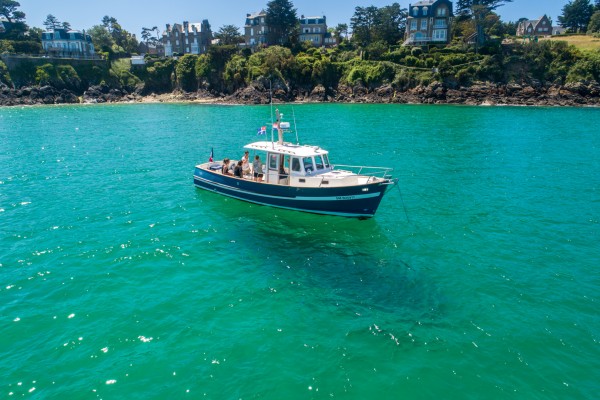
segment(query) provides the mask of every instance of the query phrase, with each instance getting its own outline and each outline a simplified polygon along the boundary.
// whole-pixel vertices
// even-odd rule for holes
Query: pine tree
[[[277,44],[284,45],[289,45],[297,40],[299,28],[299,24],[296,11],[291,1],[287,0],[272,0],[267,5],[266,23],[268,27],[268,43],[271,45]]]
[[[477,35],[477,45],[483,44],[485,40],[483,30],[485,17],[494,10],[506,3],[512,2],[512,0],[458,0],[457,5],[457,13],[464,16],[474,18]]]

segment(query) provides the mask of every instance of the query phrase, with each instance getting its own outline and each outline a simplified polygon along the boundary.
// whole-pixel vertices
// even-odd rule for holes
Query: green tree
[[[101,49],[102,52],[108,53],[109,59],[113,59],[121,57],[125,57],[137,52],[139,47],[139,44],[133,35],[122,28],[115,18],[107,16],[102,18],[102,25],[96,25],[88,30],[96,49]]]
[[[23,40],[23,35],[27,32],[28,28],[24,21],[25,17],[25,13],[16,9],[21,6],[19,2],[10,0],[0,0],[0,16],[3,16],[9,23],[5,25],[6,31],[0,35],[4,39]]]
[[[225,66],[225,70],[223,76],[226,83],[228,91],[232,92],[241,87],[245,84],[245,78],[247,75],[247,60],[245,57],[236,54],[227,62]]]
[[[506,3],[512,2],[512,0],[458,0],[456,7],[457,13],[462,16],[470,18],[474,21],[475,31],[477,34],[477,46],[482,45],[485,41],[484,29],[486,16],[490,14],[494,10]]]
[[[113,39],[106,27],[102,25],[95,25],[86,32],[91,36],[94,46],[97,51],[108,52],[109,54],[112,50],[112,47],[114,43]]]
[[[297,11],[290,0],[272,0],[267,3],[266,19],[266,23],[269,28],[268,37],[268,44],[272,45],[277,44],[288,46],[296,42],[299,32],[299,24],[297,16]]]
[[[372,42],[373,32],[378,16],[378,8],[374,6],[364,7],[356,6],[354,15],[352,16],[350,25],[353,33],[352,37],[352,41],[364,47]]]
[[[403,39],[406,27],[407,10],[402,8],[397,2],[392,4],[378,9],[375,27],[375,39],[391,45],[396,44]]]
[[[343,39],[345,39],[348,35],[348,25],[344,23],[339,23],[334,29],[334,36],[335,36],[338,43],[341,43]]]
[[[245,40],[240,33],[239,28],[234,25],[224,25],[214,34],[214,38],[219,39],[219,43],[223,45],[229,45],[241,43]]]
[[[58,19],[58,18],[51,14],[48,14],[43,24],[46,28],[47,31],[50,31],[60,27],[61,23]]]
[[[177,82],[179,86],[182,90],[190,92],[198,90],[198,85],[196,77],[196,70],[195,68],[198,56],[191,54],[186,54],[179,59],[175,68]]]
[[[591,17],[587,28],[587,33],[590,34],[599,33],[600,31],[600,11],[596,11]]]
[[[36,27],[30,27],[28,31],[29,37],[36,41],[41,43],[42,33],[43,33],[43,29]]]
[[[0,16],[4,16],[8,22],[14,23],[21,22],[25,19],[25,15],[22,11],[18,11],[17,8],[20,7],[20,3],[16,1],[10,0],[0,0]]]
[[[574,32],[585,32],[593,12],[593,7],[590,2],[590,0],[571,0],[562,8],[562,14],[557,18],[560,25]]]
[[[143,26],[141,35],[142,39],[146,44],[148,46],[152,45],[153,46],[157,46],[159,41],[159,30],[157,26],[153,26],[155,27],[149,28],[144,27]],[[153,32],[155,32],[156,36],[153,35]]]
[[[381,42],[390,45],[396,44],[403,38],[406,27],[407,10],[400,7],[399,3],[394,3],[391,5],[378,8],[374,6],[364,7],[356,7],[355,12],[351,20],[351,25],[353,33],[352,40],[360,46],[365,47],[376,42]]]

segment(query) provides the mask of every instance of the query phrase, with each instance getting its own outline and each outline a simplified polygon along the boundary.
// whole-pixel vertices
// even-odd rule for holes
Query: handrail
[[[376,176],[380,175],[384,177],[390,173],[394,169],[389,167],[367,166],[345,165],[339,164],[337,165],[332,165],[332,170],[341,170],[338,167],[358,170],[358,172],[350,171],[349,172],[355,173],[359,175]],[[362,170],[369,170],[365,172]]]

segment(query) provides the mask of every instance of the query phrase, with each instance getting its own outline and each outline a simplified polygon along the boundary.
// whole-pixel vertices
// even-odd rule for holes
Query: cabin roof
[[[264,141],[247,144],[244,148],[260,151],[270,152],[272,153],[289,155],[301,157],[306,157],[327,154],[329,152],[317,146],[299,145],[288,143],[279,144],[275,142]]]

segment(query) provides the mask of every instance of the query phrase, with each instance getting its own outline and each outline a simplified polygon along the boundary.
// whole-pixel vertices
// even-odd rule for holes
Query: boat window
[[[306,172],[311,172],[314,170],[312,157],[304,157],[303,159],[303,163],[304,169]]]
[[[276,170],[277,170],[277,160],[278,156],[275,154],[270,154],[269,157],[269,169]]]
[[[322,157],[319,155],[317,155],[314,157],[315,163],[317,170],[322,170],[324,167],[324,165]]]
[[[292,171],[299,172],[300,170],[300,163],[298,158],[293,158],[292,161]]]
[[[291,157],[287,156],[282,160],[284,168],[287,171],[289,171],[290,159],[290,158]]]
[[[325,164],[325,168],[330,168],[330,164],[329,161],[328,156],[329,155],[325,154],[324,153],[323,158]]]

